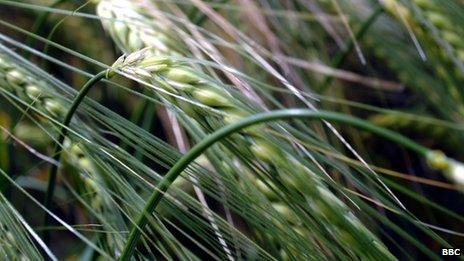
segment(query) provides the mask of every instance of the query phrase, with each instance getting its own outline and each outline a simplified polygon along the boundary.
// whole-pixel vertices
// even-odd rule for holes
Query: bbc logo
[[[461,256],[461,249],[442,249],[441,253],[443,257],[444,256]]]

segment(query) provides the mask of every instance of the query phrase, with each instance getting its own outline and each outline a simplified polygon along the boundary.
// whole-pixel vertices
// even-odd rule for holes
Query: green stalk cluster
[[[50,89],[46,82],[30,73],[12,60],[5,54],[0,53],[0,87],[12,93],[23,101],[28,103],[45,114],[61,120],[66,113],[66,106],[54,96],[50,94]],[[71,165],[80,169],[88,173],[94,173],[95,169],[90,160],[81,151],[78,144],[72,142],[68,139],[65,146],[71,149],[66,150],[66,157]],[[20,137],[27,135],[26,139],[31,139],[38,134],[30,133],[24,133],[25,129],[18,127],[16,133]],[[46,124],[52,124],[46,117],[39,116],[42,121]],[[94,187],[89,186],[89,191],[95,191]],[[36,139],[43,139],[43,137],[36,137]],[[84,181],[89,178],[83,176]],[[86,184],[90,184],[88,181]],[[47,139],[41,140],[46,141]]]
[[[158,49],[158,45],[153,45],[144,39],[140,29],[149,26],[149,21],[134,29],[132,18],[137,11],[136,7],[129,1],[117,0],[104,0],[99,3],[98,14],[103,18],[108,18],[108,13],[118,17],[118,21],[103,19],[103,25],[117,43],[123,45],[122,50],[131,50],[142,45],[146,48],[122,57],[112,66],[114,71],[120,71],[147,82],[163,88],[168,92],[173,93],[186,99],[223,112],[226,116],[222,118],[223,124],[233,122],[250,114],[247,110],[240,106],[226,90],[213,87],[197,73],[193,67],[169,59],[171,52],[165,49]],[[287,186],[288,190],[299,191],[311,205],[311,211],[317,220],[325,225],[331,234],[331,240],[339,240],[341,245],[350,244],[343,249],[351,256],[358,256],[367,259],[375,259],[390,260],[394,259],[387,249],[364,225],[350,210],[348,206],[334,195],[316,174],[282,149],[277,147],[256,129],[251,129],[234,136],[234,143],[244,144],[243,150],[250,154],[246,156],[259,162],[269,170],[274,169],[278,174],[278,178]],[[259,187],[269,198],[275,211],[281,214],[301,234],[308,239],[313,237],[312,232],[303,226],[300,217],[296,216],[295,212],[269,193],[267,188],[257,183]],[[190,115],[204,127],[208,122],[204,113],[195,113],[196,107]],[[162,93],[158,95],[181,107],[185,102]],[[128,25],[123,26],[120,21],[127,21]],[[299,256],[299,253],[292,253],[293,256]],[[127,13],[131,17],[124,17]],[[138,22],[143,20],[139,17]],[[321,251],[331,251],[326,249]]]
[[[43,81],[32,75],[22,68],[11,61],[4,55],[0,53],[0,83],[2,87],[11,92],[12,92],[22,100],[33,104],[38,109],[57,118],[63,117],[66,111],[62,103],[54,98],[47,91],[46,83]]]
[[[400,114],[388,113],[382,113],[380,114],[376,114],[370,117],[369,116],[369,121],[376,125],[384,127],[390,129],[396,130],[402,133],[407,133],[419,137],[429,138],[440,142],[439,146],[440,145],[446,146],[446,148],[455,149],[456,144],[458,144],[462,141],[459,137],[459,135],[455,135],[445,126],[436,124],[426,121],[417,120],[417,118],[406,116]]]
[[[13,207],[10,202],[6,199],[4,195],[0,193],[0,257],[4,260],[45,260],[40,255],[40,251],[34,243],[33,238],[27,229],[23,222],[24,222],[23,217],[13,210]]]
[[[442,80],[444,76],[446,79],[448,73],[440,64],[434,68],[440,76],[435,78],[435,75],[425,75],[425,77],[417,77],[421,72],[415,67],[420,67],[424,65],[414,60],[416,57],[409,56],[404,53],[393,53],[392,50],[391,45],[385,43],[377,36],[366,39],[366,43],[371,46],[376,57],[381,59],[385,62],[389,69],[396,73],[396,77],[409,88],[410,88],[421,94],[425,93],[427,94],[425,98],[440,112],[443,117],[456,121],[461,121],[464,113],[464,107],[461,101],[459,92],[454,84],[448,85],[449,81]],[[450,94],[446,96],[441,95],[444,91]]]
[[[440,1],[430,0],[413,0],[412,2],[418,7],[426,19],[438,29],[439,35],[453,47],[456,56],[459,60],[464,61],[464,46],[460,36],[464,33],[461,27],[455,25],[451,19]],[[385,0],[383,1],[385,8],[399,19],[404,20],[410,25],[415,32],[423,34],[420,22],[416,19],[411,11],[399,1],[395,0]]]
[[[463,79],[463,74],[451,62],[448,56],[444,51],[430,35],[411,11],[399,1],[395,0],[384,0],[382,2],[386,10],[395,17],[402,23],[406,23],[411,29],[415,36],[417,36],[421,45],[425,49],[428,60],[435,60],[434,70],[436,74],[442,81],[449,95],[454,100],[454,104],[457,108],[460,115],[464,114],[464,94],[459,86],[458,81]],[[463,62],[464,46],[458,35],[462,35],[458,26],[454,26],[452,22],[445,13],[442,6],[433,0],[413,0],[423,14],[426,20],[427,19],[437,28],[441,38],[447,41],[453,47],[456,57]],[[417,78],[416,75],[408,75],[407,71],[402,70],[401,59],[394,58],[389,60],[391,49],[382,51],[375,46],[377,54],[388,60],[389,66],[398,71],[398,75],[401,80],[412,85],[419,85],[428,86],[430,84]]]
[[[425,16],[439,31],[440,36],[444,39],[454,48],[455,52],[457,58],[464,62],[464,44],[462,40],[462,36],[464,32],[460,26],[456,26],[450,18],[450,15],[446,13],[446,12],[441,1],[429,0],[412,0],[418,6]]]
[[[69,138],[65,143],[65,147],[69,147],[69,152],[65,154],[67,162],[72,166],[76,167],[80,170],[87,174],[80,175],[80,179],[83,182],[85,191],[81,194],[88,195],[95,195],[90,198],[90,204],[94,210],[100,210],[103,206],[102,202],[103,198],[102,196],[103,192],[101,192],[99,187],[95,181],[98,178],[94,175],[90,174],[95,173],[96,169],[94,164],[89,157],[87,157],[82,148],[79,144],[69,142]]]
[[[6,226],[4,226],[0,221],[0,242],[4,242],[0,245],[0,256],[7,258],[17,258],[20,260],[26,260],[27,258],[28,257],[24,256],[18,248],[18,243],[15,239],[12,233],[13,232],[10,232]]]
[[[0,193],[0,255],[2,260],[58,260],[55,256],[34,231],[24,218],[16,209],[3,193]],[[8,182],[15,182],[12,178],[8,177],[6,173],[0,168],[0,174],[8,179]],[[16,188],[20,186],[19,184],[15,184]]]
[[[68,112],[68,108],[54,96],[49,93],[50,89],[46,82],[35,76],[10,59],[7,55],[0,53],[0,88],[4,88],[48,116],[52,115],[61,122]],[[88,153],[84,153],[84,149],[82,145],[73,141],[66,135],[63,144],[57,145],[65,148],[60,154],[63,159],[63,167],[68,173],[79,174],[70,176],[70,179],[77,192],[86,197],[92,209],[98,212],[103,212],[113,208],[113,206],[109,206],[108,194],[97,184],[104,182],[98,172],[98,168],[88,156]],[[109,234],[105,243],[113,249],[119,249],[122,243]],[[43,124],[52,125],[48,118],[40,116]],[[44,234],[44,240],[48,238],[47,234]],[[16,132],[20,136],[25,134]],[[52,193],[50,193],[50,200],[52,200]],[[48,215],[45,221],[48,222]],[[17,126],[19,131],[20,126]],[[60,161],[60,158],[55,159]]]
[[[107,184],[103,176],[104,172],[98,166],[88,155],[92,155],[85,147],[77,143],[73,143],[68,139],[66,139],[63,146],[69,149],[65,153],[64,150],[62,154],[63,159],[60,161],[64,163],[64,168],[68,168],[69,164],[69,179],[72,186],[82,197],[86,199],[85,201],[91,209],[91,211],[97,213],[96,218],[100,215],[113,215],[119,211],[114,209],[114,202],[111,200],[107,190],[103,186]],[[113,235],[110,233],[101,237],[101,242],[111,250],[116,251],[122,247],[123,243],[120,237]],[[103,218],[102,226],[110,228],[114,224],[108,225]],[[77,171],[81,172],[80,175],[72,175],[75,174],[80,174]]]

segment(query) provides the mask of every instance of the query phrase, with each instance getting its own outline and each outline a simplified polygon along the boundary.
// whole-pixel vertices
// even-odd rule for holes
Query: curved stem
[[[304,118],[324,120],[347,124],[378,135],[384,138],[404,146],[416,152],[425,157],[430,150],[427,148],[397,133],[381,127],[379,127],[368,122],[351,116],[339,113],[322,111],[317,111],[306,109],[290,109],[286,110],[280,110],[257,114],[248,117],[224,127],[205,137],[201,142],[197,144],[179,159],[176,163],[168,172],[151,195],[142,212],[135,222],[121,256],[121,260],[129,260],[141,235],[141,231],[147,223],[147,219],[155,209],[170,186],[189,165],[192,162],[216,142],[244,128],[261,123],[266,122],[284,119],[291,119]]]
[[[56,145],[54,151],[53,158],[56,162],[60,162],[60,156],[64,140],[67,134],[70,123],[78,107],[90,90],[94,85],[106,76],[107,70],[104,70],[99,73],[86,82],[82,88],[77,95],[67,113],[62,123]],[[58,170],[58,165],[54,164],[50,167],[48,183],[47,191],[45,197],[44,204],[45,208],[49,209],[51,205],[55,188],[56,182],[56,178]],[[44,242],[48,244],[49,238],[48,229],[44,229]],[[50,217],[47,213],[44,220],[44,226],[45,228],[50,224]]]

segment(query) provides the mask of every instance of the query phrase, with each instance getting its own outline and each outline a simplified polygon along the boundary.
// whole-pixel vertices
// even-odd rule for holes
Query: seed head
[[[430,167],[434,169],[442,171],[446,176],[458,186],[464,188],[464,165],[463,163],[450,158],[446,157],[444,153],[440,151],[430,151],[427,156],[427,162]]]
[[[435,150],[436,151],[431,151],[427,154],[426,159],[429,166],[434,169],[439,170],[444,170],[448,169],[449,165],[449,161],[445,154],[441,151]]]
[[[174,53],[163,40],[170,39],[162,33],[153,29],[154,24],[152,20],[141,14],[143,10],[131,1],[125,0],[101,0],[97,7],[97,15],[102,18],[102,24],[106,31],[108,31],[120,48],[127,52],[132,52],[148,46],[153,47],[153,52],[157,54],[172,54]]]
[[[194,84],[198,83],[200,82],[200,78],[194,73],[187,68],[177,67],[173,67],[175,68],[171,68],[166,72],[165,76],[170,80],[181,83]]]
[[[41,88],[34,84],[29,84],[25,87],[25,91],[27,95],[30,99],[34,100],[43,95],[43,92]]]
[[[153,46],[149,56],[142,59],[125,57],[113,66],[122,71],[145,77],[151,74],[150,81],[155,81],[164,88],[176,88],[182,96],[186,92],[188,97],[207,106],[218,107],[223,111],[234,109],[240,111],[233,102],[233,98],[224,90],[211,87],[201,80],[201,76],[195,73],[195,68],[177,64],[171,61],[167,62],[158,60],[159,55],[169,56],[173,55],[166,44],[166,34],[147,29],[151,24],[142,16],[137,14],[131,15],[135,7],[130,2],[123,0],[113,1],[125,6],[117,11],[108,0],[104,0],[105,5],[100,4],[99,9],[107,9],[99,12],[100,16],[112,17],[124,22],[116,25],[108,19],[104,23],[105,28],[110,33],[122,50],[128,52],[137,50],[142,46]],[[280,175],[287,173],[281,169],[292,170],[284,151],[264,139],[255,137],[247,140],[250,144],[249,148],[256,158],[276,167]],[[342,219],[347,210],[347,206],[327,189],[319,188],[320,184],[311,179],[312,175],[308,175],[308,183],[314,182],[314,193],[310,193],[319,201],[323,201],[322,205],[327,209],[334,218]],[[272,207],[293,224],[299,224],[300,219],[288,206],[281,203],[273,203]],[[191,117],[201,121],[203,116],[192,109]],[[188,103],[175,101],[181,106],[191,107]],[[127,66],[127,60],[132,61],[133,58],[135,62]],[[299,171],[306,172],[305,168],[297,167]],[[293,175],[285,175],[289,180]],[[157,46],[158,42],[164,45]],[[263,187],[258,183],[258,187]],[[151,63],[152,59],[156,61]]]
[[[65,107],[59,102],[53,99],[49,98],[48,98],[44,100],[44,106],[47,111],[51,114],[56,117],[61,117],[65,115]]]
[[[140,77],[144,79],[148,79],[152,78],[152,74],[163,71],[169,67],[170,63],[169,59],[162,57],[158,55],[154,55],[151,47],[147,47],[138,51],[131,53],[127,55],[125,54],[120,57],[116,60],[108,71],[106,76],[108,78],[113,76],[117,70],[119,70],[132,75]]]
[[[287,205],[280,203],[271,203],[272,207],[287,220],[292,224],[296,224],[300,223],[300,221],[298,217],[295,214]]]
[[[280,155],[279,150],[273,145],[263,140],[257,140],[250,148],[253,153],[255,157],[259,159],[269,163],[273,163],[276,159],[276,155]]]
[[[196,90],[193,94],[193,97],[200,102],[205,105],[213,107],[233,107],[233,104],[232,104],[227,96],[229,96],[224,92],[216,89],[206,88],[202,88],[204,89],[200,89]]]
[[[445,171],[445,175],[457,185],[462,188],[464,188],[464,164],[461,162],[451,159],[449,159],[449,166],[447,170]]]
[[[23,73],[18,70],[14,69],[15,70],[10,70],[6,75],[6,80],[11,84],[20,86],[25,83],[25,76]]]
[[[0,56],[0,69],[4,70],[7,69],[11,68],[11,64],[4,58]]]
[[[270,200],[274,200],[278,198],[276,194],[274,192],[269,186],[259,179],[256,179],[255,181],[255,185],[257,189],[261,192]]]

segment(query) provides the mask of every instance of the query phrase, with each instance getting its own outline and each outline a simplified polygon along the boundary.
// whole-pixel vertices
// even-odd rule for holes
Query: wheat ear
[[[167,91],[184,97],[188,100],[192,100],[207,107],[211,107],[217,110],[221,110],[228,116],[227,121],[232,118],[239,119],[250,113],[240,107],[236,107],[236,103],[230,97],[227,91],[217,88],[211,88],[203,78],[191,66],[168,59],[171,52],[163,48],[159,49],[159,45],[152,45],[143,40],[145,36],[142,31],[129,25],[142,21],[143,16],[137,16],[137,21],[132,20],[136,15],[124,16],[125,13],[133,14],[132,11],[137,12],[136,6],[127,1],[120,0],[116,1],[104,0],[98,5],[97,12],[102,18],[104,27],[119,45],[123,45],[122,50],[131,50],[142,45],[147,48],[123,57],[112,66],[114,68],[139,79],[163,87]],[[321,220],[328,220],[328,217],[341,219],[341,222],[326,222],[333,225],[334,233],[350,235],[347,231],[358,231],[352,241],[356,241],[356,237],[362,242],[370,242],[375,252],[371,255],[384,256],[388,251],[373,234],[368,231],[353,215],[346,215],[350,209],[330,191],[313,172],[301,164],[290,166],[289,162],[298,163],[289,154],[274,148],[280,152],[273,155],[268,149],[275,146],[263,139],[255,137],[247,142],[249,149],[257,159],[261,160],[267,164],[273,165],[278,169],[282,179],[290,180],[289,173],[299,172],[299,175],[309,178],[314,185],[311,191],[323,191],[324,196],[319,193],[304,192],[313,201]],[[180,100],[161,94],[165,99],[180,105],[185,103]],[[352,252],[361,255],[367,255],[361,246],[357,248],[352,248]],[[199,122],[205,119],[198,113],[192,113],[191,117],[195,117]],[[290,219],[287,214],[292,211],[283,211],[281,207],[274,208]],[[123,5],[126,12],[116,15]],[[121,41],[121,39],[132,39],[132,41]],[[133,39],[138,36],[141,39]],[[142,26],[147,26],[148,22]]]

